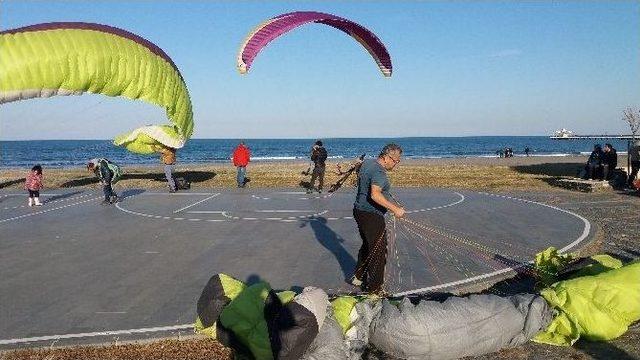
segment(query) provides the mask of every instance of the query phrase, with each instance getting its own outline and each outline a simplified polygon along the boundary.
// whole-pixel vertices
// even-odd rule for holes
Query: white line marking
[[[41,193],[40,196],[58,196],[67,195],[65,194],[57,194]],[[2,197],[19,196],[25,196],[26,192],[25,194],[6,194],[2,195]]]
[[[173,212],[174,213],[178,213],[182,211],[197,205],[202,203],[219,195],[220,195],[220,193],[216,193],[216,194],[210,196],[202,200],[196,202],[190,205],[184,207]]]
[[[159,254],[159,252],[157,251],[146,251],[143,253],[148,254]]]
[[[297,212],[305,213],[310,212],[312,213],[316,211],[317,210],[255,210],[255,212],[264,213],[299,213]]]
[[[145,192],[135,195],[141,195],[152,196],[156,195],[173,196],[203,196],[214,195],[217,193],[183,193],[179,192],[173,193],[161,193],[149,192]]]
[[[74,203],[73,203],[58,207],[46,209],[41,211],[30,213],[14,217],[0,220],[0,223],[2,223],[10,221],[37,215],[53,211],[58,210],[77,205],[96,200],[101,198],[103,197],[96,197],[90,199]]]
[[[275,194],[290,194],[297,195],[306,194],[306,192],[275,192]]]
[[[125,314],[128,312],[124,311],[97,311],[99,312],[95,312],[95,314]]]
[[[482,279],[493,277],[507,272],[514,271],[529,264],[533,264],[534,260],[514,267],[509,267],[489,273],[461,280],[413,290],[393,294],[394,297],[398,297],[418,293],[422,293],[439,289],[446,288],[471,282]],[[508,196],[492,194],[484,192],[479,192],[479,194],[490,196],[503,198],[538,205],[549,208],[572,215],[583,221],[584,225],[583,232],[576,240],[559,250],[560,253],[564,253],[578,244],[588,237],[591,227],[591,225],[589,221],[583,217],[573,212],[550,205],[533,201]]]
[[[423,212],[432,210],[436,210],[448,207],[454,206],[461,203],[465,201],[465,198],[463,194],[457,192],[453,192],[461,198],[459,200],[452,203],[435,207],[420,209],[416,210],[406,211],[406,213],[412,213]]]
[[[182,325],[144,328],[123,330],[107,331],[86,333],[66,334],[46,336],[23,338],[0,340],[0,345],[6,345],[33,342],[81,338],[105,336],[120,335],[169,331],[178,330],[193,329],[193,324],[184,324]]]
[[[187,211],[187,213],[196,214],[221,214],[226,212],[224,211]]]

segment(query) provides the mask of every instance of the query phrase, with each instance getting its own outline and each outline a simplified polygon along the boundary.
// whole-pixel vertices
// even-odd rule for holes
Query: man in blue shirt
[[[384,280],[384,271],[386,263],[387,243],[384,214],[389,210],[398,218],[404,217],[405,209],[390,200],[391,196],[389,192],[391,186],[386,173],[393,169],[400,161],[402,150],[400,146],[392,143],[384,147],[377,159],[367,159],[361,165],[358,177],[358,187],[353,212],[363,242],[358,254],[358,259],[354,275],[350,281],[354,286],[362,286],[364,290],[375,293],[381,291]]]

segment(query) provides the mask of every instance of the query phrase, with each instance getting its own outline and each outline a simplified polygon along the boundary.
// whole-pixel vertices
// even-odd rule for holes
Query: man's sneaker
[[[101,205],[109,205],[112,203],[108,200],[103,200],[101,203]]]
[[[362,280],[358,279],[357,277],[353,276],[350,280],[349,282],[353,285],[357,287],[363,286],[361,285],[363,284]]]

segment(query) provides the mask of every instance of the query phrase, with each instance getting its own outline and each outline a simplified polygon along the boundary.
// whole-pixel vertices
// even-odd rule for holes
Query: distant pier
[[[555,136],[550,136],[550,139],[559,140],[576,140],[597,139],[609,139],[628,140],[632,140],[632,135],[569,135],[559,136],[553,135]]]

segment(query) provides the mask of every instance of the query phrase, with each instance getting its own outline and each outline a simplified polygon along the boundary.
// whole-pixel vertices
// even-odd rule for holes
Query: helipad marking
[[[266,218],[244,217],[229,215],[229,210],[213,210],[187,211],[188,214],[219,214],[225,217],[226,219],[173,218],[173,217],[148,214],[132,211],[121,207],[119,203],[115,206],[120,210],[131,214],[150,218],[170,220],[177,220],[202,221],[217,222],[237,220],[248,220],[253,221],[257,220],[291,222],[302,219],[313,219],[329,212],[329,210],[325,210],[321,212],[308,215],[298,216],[291,216],[284,218],[278,218],[272,217]],[[453,192],[460,198],[452,203],[439,206],[407,211],[407,213],[413,213],[429,211],[441,209],[457,205],[465,201],[465,197],[461,193]],[[313,210],[284,210],[274,209],[272,210],[255,210],[255,212],[268,213],[308,212]],[[330,217],[325,219],[329,221],[348,220],[352,220],[353,216],[345,216],[343,217]],[[209,195],[216,196],[221,193],[183,193],[182,195]],[[180,193],[142,193],[150,195],[161,195],[172,196]],[[267,199],[269,198],[261,198],[255,195],[249,195],[254,198]],[[335,193],[322,196],[329,197]],[[136,196],[141,194],[131,195],[131,197]]]
[[[182,211],[197,205],[202,203],[213,198],[214,198],[221,194],[220,193],[216,193],[202,200],[196,202],[192,204],[179,209],[174,211],[173,213],[178,213]]]
[[[122,330],[108,331],[84,333],[68,334],[34,337],[0,340],[0,345],[8,345],[33,342],[58,340],[93,337],[119,335],[134,334],[154,332],[158,332],[180,330],[193,329],[193,324],[185,324],[181,325],[145,328]]]

